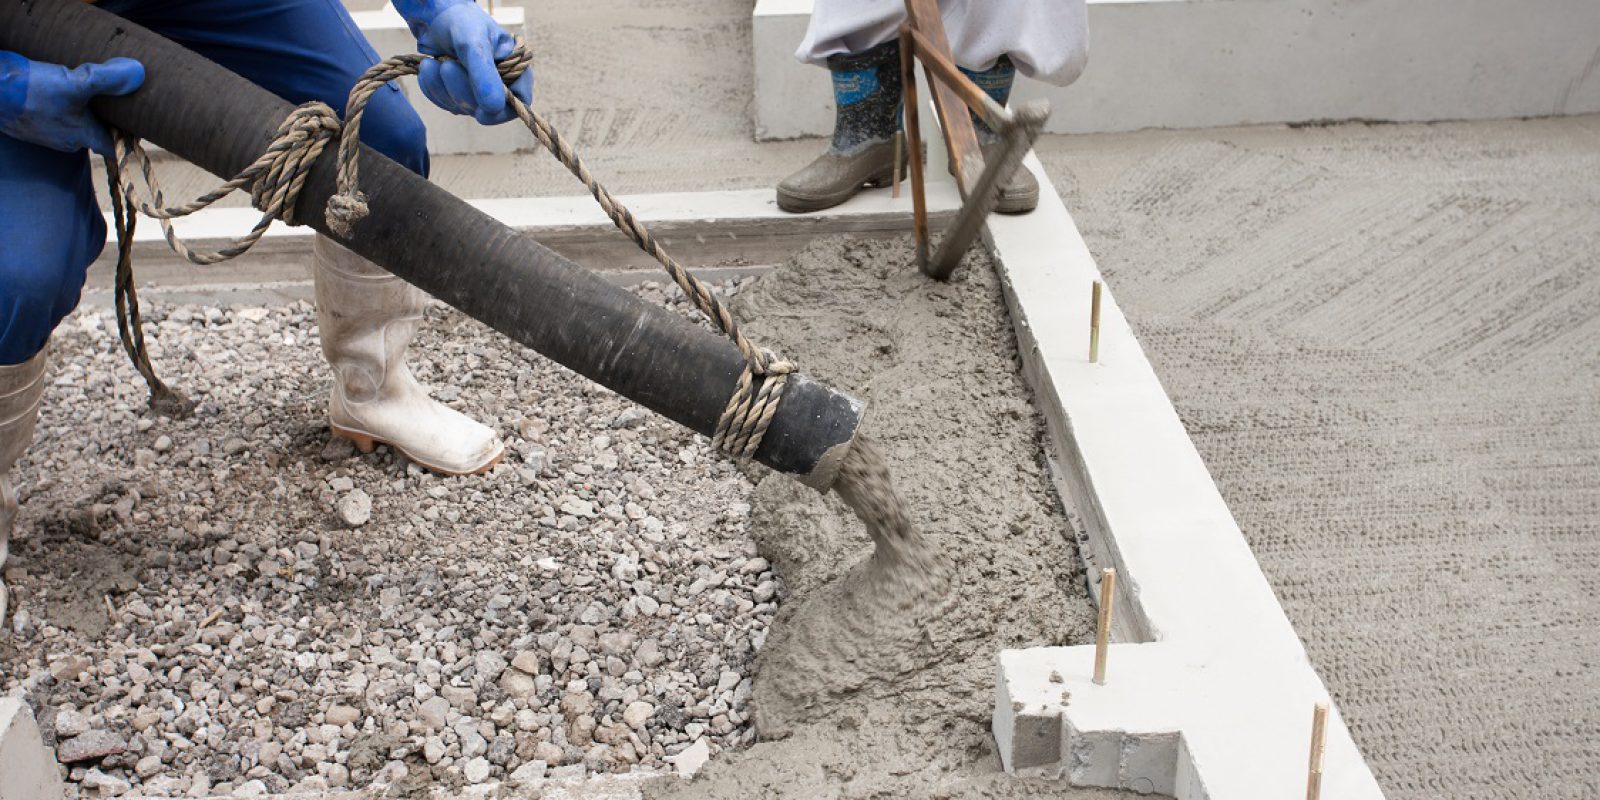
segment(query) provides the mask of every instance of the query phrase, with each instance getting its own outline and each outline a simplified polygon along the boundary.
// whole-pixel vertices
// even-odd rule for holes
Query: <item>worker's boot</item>
[[[9,476],[10,470],[33,440],[40,399],[44,386],[44,376],[47,357],[45,352],[41,352],[28,361],[17,365],[0,365],[0,624],[7,618],[9,596],[4,580],[5,565],[9,554],[10,538],[18,512],[17,500]]]
[[[898,39],[890,41],[859,54],[829,56],[836,107],[835,129],[829,149],[810,164],[786,178],[777,187],[778,207],[791,212],[816,211],[842,204],[865,186],[882,187],[892,183],[894,164],[894,134],[898,130],[902,88]]]
[[[336,375],[328,406],[332,434],[351,440],[363,452],[371,452],[377,443],[386,443],[419,464],[435,471],[455,475],[483,473],[500,460],[504,447],[491,429],[431,399],[409,370],[403,357],[421,322],[427,296],[422,291],[323,236],[317,236],[314,248],[316,305],[323,351]]]
[[[1039,186],[1036,179],[1026,167],[1019,166],[1010,181],[999,189],[1000,196],[995,210],[1001,213],[1025,213],[1037,207],[1039,198]],[[1007,105],[1015,77],[1015,68],[1008,56],[1001,56],[993,68],[979,72],[961,68],[962,72],[1001,106]],[[1000,137],[974,113],[972,119],[980,146],[986,161],[998,155]]]

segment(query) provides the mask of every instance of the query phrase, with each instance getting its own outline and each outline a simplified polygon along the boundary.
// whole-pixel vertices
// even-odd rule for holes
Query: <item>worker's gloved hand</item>
[[[139,62],[128,58],[114,58],[102,64],[90,63],[71,69],[58,65],[31,61],[15,53],[0,51],[0,132],[17,139],[64,152],[74,152],[87,148],[109,158],[113,151],[112,138],[106,126],[95,117],[88,107],[89,100],[96,95],[125,95],[137,90],[144,80],[144,68]]]
[[[396,0],[395,5],[417,37],[420,51],[426,55],[446,56],[453,60],[428,59],[421,64],[418,78],[425,95],[437,105],[453,113],[471,116],[484,125],[497,125],[517,116],[509,104],[505,85],[495,64],[496,60],[509,56],[515,48],[515,39],[471,0]],[[530,68],[511,86],[512,92],[525,103],[531,102],[533,76]]]

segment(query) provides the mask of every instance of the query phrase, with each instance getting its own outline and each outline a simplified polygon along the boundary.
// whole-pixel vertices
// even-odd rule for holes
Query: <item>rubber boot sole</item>
[[[1024,193],[1009,194],[1002,189],[1000,199],[994,209],[997,213],[1008,214],[1020,214],[1030,212],[1037,208],[1039,201],[1039,190],[1036,183],[1031,191]],[[1019,166],[1019,170],[1027,168]]]
[[[777,192],[777,203],[780,209],[792,213],[805,213],[823,210],[837,206],[845,202],[866,188],[882,188],[890,186],[893,180],[892,171],[868,179],[861,184],[832,193],[816,197],[797,196],[786,192],[780,188]]]
[[[367,433],[330,424],[332,435],[349,440],[362,454],[372,454],[378,444],[384,444],[402,453],[410,460],[434,472],[454,477],[484,474],[493,469],[503,458],[505,449],[503,444],[499,444],[493,455],[483,465],[464,471],[451,470],[428,462],[394,443]]]

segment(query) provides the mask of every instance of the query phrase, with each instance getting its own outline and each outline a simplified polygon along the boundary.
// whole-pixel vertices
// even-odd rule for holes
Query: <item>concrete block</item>
[[[1123,743],[1123,750],[1118,761],[1118,784],[1136,793],[1172,796],[1175,792],[1180,736],[1177,732],[1157,732],[1146,735],[1127,737]]]
[[[1361,0],[1089,0],[1091,55],[1086,73],[1066,89],[1019,78],[1015,100],[1049,99],[1055,109],[1045,131],[1072,133],[1350,119],[1416,121],[1581,114],[1600,111],[1600,70],[1595,70],[1593,31],[1600,29],[1600,5],[1589,0]],[[753,18],[756,135],[760,140],[825,135],[832,131],[833,113],[829,83],[822,70],[793,60],[810,15],[812,0],[757,0]]]
[[[1054,777],[1060,773],[1063,760],[1063,725],[1059,708],[1050,706],[1037,707],[1030,710],[1021,702],[1008,702],[1003,710],[997,703],[994,725],[994,730],[1009,771],[1021,775]]]
[[[484,127],[471,118],[452,114],[437,107],[423,95],[414,77],[397,81],[408,99],[417,110],[428,131],[429,152],[435,154],[486,153],[505,153],[540,147],[524,126],[515,121],[498,126]],[[387,3],[381,10],[353,12],[351,16],[382,58],[417,52],[416,42],[401,16]],[[522,7],[495,3],[493,18],[514,35],[525,35],[525,13]]]
[[[64,788],[54,754],[45,746],[29,709],[19,700],[12,698],[0,698],[0,800],[59,800],[64,797]]]

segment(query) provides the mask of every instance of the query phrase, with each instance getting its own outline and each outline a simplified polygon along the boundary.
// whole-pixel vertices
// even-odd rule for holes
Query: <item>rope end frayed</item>
[[[347,239],[353,235],[353,227],[370,213],[366,195],[358,190],[350,193],[335,194],[329,198],[324,218],[329,228],[338,235]]]
[[[151,393],[149,403],[149,407],[152,412],[159,416],[177,420],[187,419],[192,416],[197,405],[196,401],[190,399],[158,380],[151,384]]]

